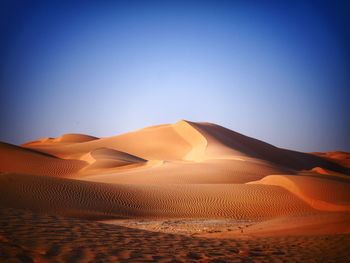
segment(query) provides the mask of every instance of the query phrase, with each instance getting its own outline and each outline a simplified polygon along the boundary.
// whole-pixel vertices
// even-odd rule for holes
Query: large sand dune
[[[114,220],[150,220],[179,219],[232,220],[248,222],[236,231],[224,232],[210,237],[232,237],[245,229],[247,233],[259,235],[279,235],[295,231],[306,235],[335,234],[347,233],[350,211],[350,183],[348,159],[349,154],[344,152],[322,153],[304,153],[282,149],[261,141],[246,136],[217,125],[208,123],[196,123],[182,120],[175,123],[149,127],[121,135],[103,138],[79,134],[68,134],[55,138],[44,138],[17,146],[4,143],[0,143],[0,205],[4,207],[27,209],[37,212],[87,219]],[[326,224],[333,224],[332,229]]]

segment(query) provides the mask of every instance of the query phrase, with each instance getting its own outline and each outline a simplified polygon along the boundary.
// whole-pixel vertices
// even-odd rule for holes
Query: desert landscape
[[[152,126],[116,136],[101,138],[80,134],[66,134],[56,138],[42,138],[18,146],[2,142],[0,146],[0,261],[5,262],[297,262],[347,262],[350,256],[350,154],[345,152],[305,153],[282,149],[215,124],[181,120],[176,123]]]

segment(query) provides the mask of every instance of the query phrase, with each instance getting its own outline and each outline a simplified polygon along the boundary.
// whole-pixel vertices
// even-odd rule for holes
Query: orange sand
[[[253,223],[243,231],[250,235],[277,236],[283,234],[302,233],[303,235],[342,234],[349,233],[350,191],[350,171],[348,163],[349,154],[344,152],[322,153],[304,153],[281,149],[261,141],[243,135],[214,124],[206,123],[196,123],[182,120],[174,124],[159,125],[112,137],[102,138],[78,134],[67,134],[57,138],[44,138],[18,146],[0,143],[0,206],[31,210],[37,212],[86,219],[134,219],[151,220],[178,219],[186,220],[199,219],[245,220]],[[238,231],[224,231],[211,237],[238,237],[243,230]]]

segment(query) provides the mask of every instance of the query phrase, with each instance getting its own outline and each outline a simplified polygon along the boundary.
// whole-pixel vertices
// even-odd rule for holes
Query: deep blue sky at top
[[[350,92],[350,5],[339,1],[280,1],[226,1],[20,1],[13,0],[0,2],[0,139],[15,144],[45,136],[53,137],[65,133],[84,133],[100,136],[109,136],[155,124],[170,123],[180,119],[213,122],[281,147],[305,151],[350,150],[349,96]]]

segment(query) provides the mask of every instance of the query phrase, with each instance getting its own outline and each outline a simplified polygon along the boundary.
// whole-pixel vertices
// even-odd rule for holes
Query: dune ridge
[[[350,169],[350,153],[341,151],[331,151],[333,152],[329,152],[323,153],[320,152],[310,153],[315,155],[331,161],[334,162],[338,163],[338,164]]]
[[[90,141],[98,139],[99,138],[94,136],[83,134],[78,134],[73,133],[69,134],[64,134],[61,136],[55,138],[45,137],[41,138],[37,140],[32,141],[22,144],[22,146],[27,146],[44,144],[61,143],[78,143]]]
[[[195,161],[201,161],[205,159],[206,150],[208,142],[207,141],[205,137],[195,128],[194,128],[192,123],[188,121],[181,120],[172,125],[172,126],[175,130],[184,140],[190,144],[192,148],[183,158],[184,160]]]

